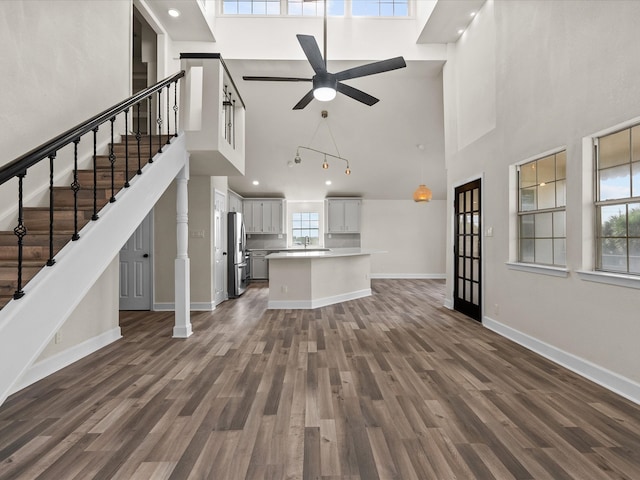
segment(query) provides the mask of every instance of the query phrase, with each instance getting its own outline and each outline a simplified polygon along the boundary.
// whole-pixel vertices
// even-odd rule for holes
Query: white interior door
[[[152,233],[152,211],[143,221],[120,251],[120,310],[150,310],[152,302],[151,286],[152,282],[151,267]]]
[[[214,197],[214,260],[215,264],[214,269],[214,278],[215,306],[226,300],[225,275],[227,270],[225,253],[226,251],[226,244],[225,225],[223,221],[225,211],[226,195],[216,189]]]

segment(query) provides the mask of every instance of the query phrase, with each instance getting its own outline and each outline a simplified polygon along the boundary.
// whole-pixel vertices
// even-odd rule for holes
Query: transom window
[[[566,151],[562,151],[521,165],[518,169],[518,187],[519,191],[518,214],[519,251],[518,258],[519,262],[558,266],[566,266]]]
[[[322,16],[324,12],[324,5],[323,1],[293,0],[223,0],[222,7],[222,13],[226,15],[280,15],[303,16]],[[343,16],[348,15],[360,17],[364,16],[387,17],[409,17],[409,0],[327,0],[327,15],[332,16]]]
[[[597,269],[603,271],[640,274],[640,124],[599,138],[596,142],[596,223],[597,249]]]
[[[297,246],[306,245],[319,245],[319,212],[296,212],[292,214],[292,243]]]

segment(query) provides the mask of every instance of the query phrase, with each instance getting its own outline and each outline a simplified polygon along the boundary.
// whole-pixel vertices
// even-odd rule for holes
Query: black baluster
[[[124,111],[125,117],[125,180],[124,187],[127,188],[130,186],[128,179],[129,177],[129,161],[128,138],[128,119],[129,107]]]
[[[25,293],[22,289],[22,274],[23,252],[23,238],[27,233],[27,229],[23,222],[23,180],[26,175],[26,171],[18,175],[18,224],[14,229],[14,233],[18,238],[18,263],[17,270],[18,268],[17,287],[12,298],[16,299],[16,300],[23,297]]]
[[[72,241],[77,241],[80,237],[78,233],[78,192],[80,189],[80,185],[78,181],[78,145],[80,141],[80,138],[77,138],[74,142],[74,164],[73,181],[71,185],[70,184],[71,188],[74,193],[74,233],[72,236]]]
[[[236,142],[236,137],[235,110],[235,100],[233,100],[232,109],[232,145],[234,150],[235,150]]]
[[[99,217],[97,211],[97,134],[100,127],[95,127],[93,130],[93,213],[91,219],[94,221],[98,220]]]
[[[140,129],[140,102],[138,102],[136,106],[137,110],[137,129],[136,133],[137,151],[138,167],[137,174],[142,174],[141,165],[141,154],[140,150],[141,146],[140,142],[142,137]]]
[[[109,160],[111,168],[111,197],[109,200],[110,204],[116,201],[115,196],[115,185],[114,181],[116,156],[114,152],[114,127],[115,117],[110,118],[110,130],[111,134],[110,141],[110,149]]]
[[[157,117],[158,133],[159,140],[158,147],[158,153],[162,153],[162,126],[163,122],[161,114],[161,91],[158,91],[157,97],[158,99],[158,119]]]
[[[177,95],[178,81],[176,80],[174,87],[174,104],[173,108],[174,112],[174,137],[178,136],[177,132],[178,118],[178,112]]]
[[[152,152],[153,149],[152,144],[152,96],[148,96],[148,113],[149,123],[148,127],[149,131],[148,130],[149,140],[149,156],[148,163],[153,163]]]
[[[167,139],[166,143],[169,144],[171,136],[170,133],[170,85],[171,84],[167,85],[167,100],[166,98],[167,114],[166,118],[167,120]]]
[[[46,264],[47,266],[51,266],[55,264],[55,260],[53,258],[54,254],[53,241],[54,219],[54,160],[56,157],[56,153],[49,155],[50,176],[49,195],[49,258]]]

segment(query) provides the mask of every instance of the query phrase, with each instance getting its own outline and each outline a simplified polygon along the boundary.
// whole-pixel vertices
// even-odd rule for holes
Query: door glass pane
[[[459,212],[457,213],[461,213],[465,211],[464,206],[465,205],[464,200],[464,193],[466,192],[460,192],[458,196],[458,206]]]
[[[520,188],[533,186],[537,184],[537,180],[535,162],[532,162],[527,164],[520,167],[520,176],[519,174],[520,182]]]
[[[464,293],[464,280],[460,278],[458,280],[458,290],[457,294],[458,298],[465,298],[463,297]]]
[[[462,256],[464,255],[465,237],[461,235],[459,235],[458,238],[458,255]]]
[[[473,283],[472,286],[472,302],[475,304],[479,304],[479,284],[477,283]]]
[[[473,214],[473,220],[472,233],[475,234],[479,234],[480,219],[480,215],[478,214]]]
[[[473,209],[471,208],[472,204],[471,191],[466,191],[465,194],[465,212],[469,212]]]
[[[528,262],[530,263],[534,262],[534,239],[521,239],[520,244],[520,261],[524,262]]]
[[[469,281],[465,281],[465,292],[464,299],[469,302],[471,302],[471,282]]]
[[[619,165],[630,162],[630,129],[625,130],[599,138],[599,163],[598,167],[600,169]]]
[[[465,261],[465,270],[464,277],[467,278],[471,278],[471,259],[469,258],[468,257]]]
[[[553,243],[554,253],[554,264],[557,265],[562,266],[566,265],[566,239],[554,239]]]
[[[566,150],[557,154],[556,155],[556,180],[566,179]]]
[[[464,276],[464,258],[462,257],[458,257],[458,269],[457,276],[462,277],[460,276]]]
[[[640,161],[640,124],[631,129],[631,140],[632,156],[631,161]]]
[[[480,263],[478,259],[474,259],[473,261],[473,265],[472,280],[477,281],[475,282],[479,281],[479,277]]]
[[[528,211],[535,210],[537,207],[536,197],[537,193],[537,187],[533,186],[535,187],[524,188],[520,190],[520,211]]]
[[[473,211],[479,211],[480,206],[479,197],[479,190],[475,188],[472,192],[472,203]]]
[[[552,237],[553,214],[549,211],[548,213],[535,214],[535,238],[547,238]]]
[[[458,232],[459,234],[463,234],[464,232],[464,215],[458,215]]]
[[[468,234],[472,232],[472,216],[470,213],[465,215],[465,234]]]
[[[627,268],[626,262],[627,260],[627,252],[626,239],[620,238],[601,239],[601,252],[602,268],[605,270],[626,272]]]
[[[611,206],[605,206],[601,207],[601,237],[626,237],[627,233],[626,205],[613,205]]]
[[[466,256],[470,256],[472,251],[471,248],[471,243],[472,237],[470,236],[465,236],[465,254]]]
[[[625,165],[606,169],[599,172],[600,201],[601,200],[624,198],[630,197],[630,170],[629,165]]]
[[[566,230],[565,219],[566,215],[564,211],[562,212],[553,212],[553,229],[554,237],[566,237]]]
[[[555,182],[552,182],[539,185],[538,190],[538,209],[542,209],[553,208],[556,206],[555,197]]]
[[[473,248],[472,255],[475,259],[480,257],[480,236],[475,234],[472,238],[473,242]]]
[[[551,239],[535,239],[535,262],[543,264],[553,264],[553,245]]]
[[[538,170],[537,177],[538,183],[541,184],[551,182],[555,180],[555,154],[537,161],[537,166]]]

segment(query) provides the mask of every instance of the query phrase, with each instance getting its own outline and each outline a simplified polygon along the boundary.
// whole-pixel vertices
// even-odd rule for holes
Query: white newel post
[[[189,177],[189,164],[187,163],[180,172],[176,178],[177,184],[176,207],[177,211],[177,256],[175,260],[175,325],[173,331],[173,338],[188,338],[192,333],[192,328],[190,320],[190,260],[188,256],[188,191],[187,184]]]

